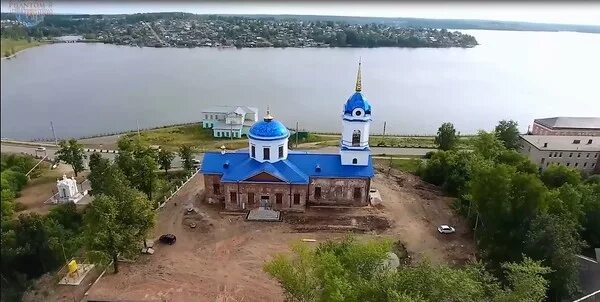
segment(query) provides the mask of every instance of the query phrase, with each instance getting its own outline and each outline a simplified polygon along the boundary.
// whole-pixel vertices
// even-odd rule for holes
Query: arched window
[[[353,164],[357,164],[357,158],[354,158],[352,161]]]
[[[352,136],[352,146],[360,146],[361,133],[360,130],[354,130]]]

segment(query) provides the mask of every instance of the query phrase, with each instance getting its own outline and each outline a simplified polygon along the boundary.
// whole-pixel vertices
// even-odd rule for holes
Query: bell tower
[[[365,166],[369,165],[370,150],[369,145],[369,134],[371,118],[371,106],[367,100],[362,94],[361,71],[361,62],[359,61],[356,84],[355,89],[355,93],[345,102],[342,118],[342,123],[343,127],[340,147],[341,163],[343,165]]]

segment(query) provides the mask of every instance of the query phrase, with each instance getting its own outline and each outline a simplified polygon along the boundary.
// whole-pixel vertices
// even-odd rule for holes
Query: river
[[[144,48],[87,43],[45,45],[19,53],[17,57],[1,62],[1,136],[15,139],[52,138],[50,124],[52,120],[58,137],[76,137],[134,129],[138,126],[145,128],[168,124],[199,121],[203,107],[217,104],[254,106],[260,108],[262,116],[268,105],[275,117],[292,128],[298,120],[301,128],[322,131],[339,131],[341,127],[340,115],[343,104],[353,92],[358,58],[363,60],[363,92],[373,106],[373,132],[381,132],[386,120],[388,133],[411,134],[433,134],[444,121],[453,122],[460,133],[473,133],[480,129],[491,130],[499,119],[513,119],[519,122],[521,130],[525,131],[534,118],[557,116],[600,116],[600,35],[565,32],[472,31],[462,31],[474,35],[481,45],[471,49],[351,48],[256,49],[176,48]]]

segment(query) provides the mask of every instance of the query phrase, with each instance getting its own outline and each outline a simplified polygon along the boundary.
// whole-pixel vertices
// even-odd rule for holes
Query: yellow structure
[[[75,260],[71,260],[68,264],[68,273],[71,274],[76,273],[78,269],[78,265],[76,261]]]

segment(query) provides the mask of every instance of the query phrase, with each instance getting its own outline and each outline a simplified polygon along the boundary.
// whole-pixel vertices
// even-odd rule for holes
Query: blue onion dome
[[[367,99],[364,97],[360,91],[356,91],[347,101],[344,107],[344,112],[345,114],[349,114],[351,115],[355,109],[360,108],[366,113],[364,114],[371,114],[371,106]]]
[[[287,138],[290,134],[288,130],[280,121],[274,120],[267,110],[267,116],[265,116],[263,121],[255,122],[249,130],[248,136],[253,139],[260,140],[273,140]]]

